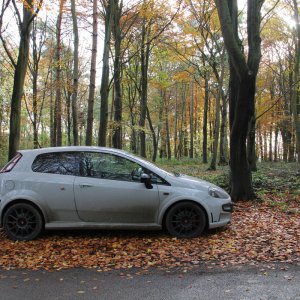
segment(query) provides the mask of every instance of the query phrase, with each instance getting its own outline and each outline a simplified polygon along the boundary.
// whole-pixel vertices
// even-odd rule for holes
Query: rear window
[[[9,161],[0,171],[0,173],[10,172],[16,165],[20,159],[21,159],[22,155],[21,153],[17,153],[14,158]]]
[[[69,175],[78,176],[79,172],[79,166],[78,159],[79,153],[75,152],[55,152],[53,153],[48,153],[42,154],[37,156],[32,165],[33,172],[45,173],[65,175]]]

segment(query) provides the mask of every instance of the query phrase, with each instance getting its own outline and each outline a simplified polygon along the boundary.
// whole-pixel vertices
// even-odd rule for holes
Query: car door
[[[32,169],[33,173],[23,180],[25,181],[30,182],[31,189],[36,192],[40,201],[45,204],[48,209],[48,213],[49,221],[73,221],[78,220],[78,218],[74,200],[74,184],[75,176],[79,174],[79,161],[78,157],[80,153],[74,152],[53,152],[51,153],[44,153],[37,156],[32,165]]]
[[[157,223],[157,212],[159,205],[159,198],[157,186],[154,184],[152,189],[147,189],[144,183],[141,183],[140,176],[144,171],[142,167],[135,162],[121,156],[115,154],[98,152],[83,152],[81,162],[81,176],[75,177],[74,188],[74,192],[76,205],[79,217],[84,221],[91,222],[108,223],[112,223],[116,224],[121,223],[131,224],[142,223]]]

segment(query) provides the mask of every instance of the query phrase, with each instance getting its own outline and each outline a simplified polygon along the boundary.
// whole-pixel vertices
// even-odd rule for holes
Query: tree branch
[[[231,62],[239,79],[242,79],[249,71],[245,58],[241,50],[237,40],[234,33],[232,20],[229,9],[228,2],[233,0],[214,0],[217,7],[222,31],[225,45]]]
[[[16,68],[17,65],[13,57],[12,56],[12,55],[6,44],[6,42],[1,34],[0,33],[0,38],[2,42],[4,49],[10,61],[14,68]]]

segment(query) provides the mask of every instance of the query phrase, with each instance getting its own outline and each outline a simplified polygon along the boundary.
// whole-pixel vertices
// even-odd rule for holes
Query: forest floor
[[[270,264],[279,262],[290,263],[300,265],[300,174],[296,164],[260,164],[258,172],[254,173],[253,179],[254,187],[258,196],[258,200],[250,202],[236,202],[231,224],[219,230],[213,230],[200,237],[193,239],[181,239],[173,238],[162,232],[94,231],[79,231],[47,232],[37,240],[26,242],[14,242],[7,239],[3,231],[0,231],[0,268],[8,270],[15,269],[30,269],[59,270],[77,267],[92,268],[100,272],[112,270],[119,270],[123,272],[134,270],[138,270],[137,274],[145,272],[154,267],[163,270],[180,269],[185,272],[197,266],[203,266],[209,268],[233,266],[247,264],[253,265]],[[186,162],[174,163],[163,162],[159,164],[170,171],[184,173],[206,179],[226,188],[228,180],[228,167],[222,168],[217,171],[206,171],[207,166],[197,164]]]

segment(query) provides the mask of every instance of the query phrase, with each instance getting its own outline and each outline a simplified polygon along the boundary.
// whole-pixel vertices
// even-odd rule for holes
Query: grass
[[[270,193],[275,194],[279,196],[281,192],[285,194],[288,190],[289,193],[300,194],[300,175],[299,164],[295,163],[271,162],[263,162],[257,164],[258,168],[258,171],[252,173],[252,179],[255,192],[260,197]],[[229,189],[229,181],[230,177],[229,172],[229,166],[219,166],[216,171],[208,171],[209,164],[204,164],[198,159],[189,160],[182,160],[160,161],[157,164],[161,167],[171,172],[175,172],[197,177],[211,182],[223,188],[228,191]]]

